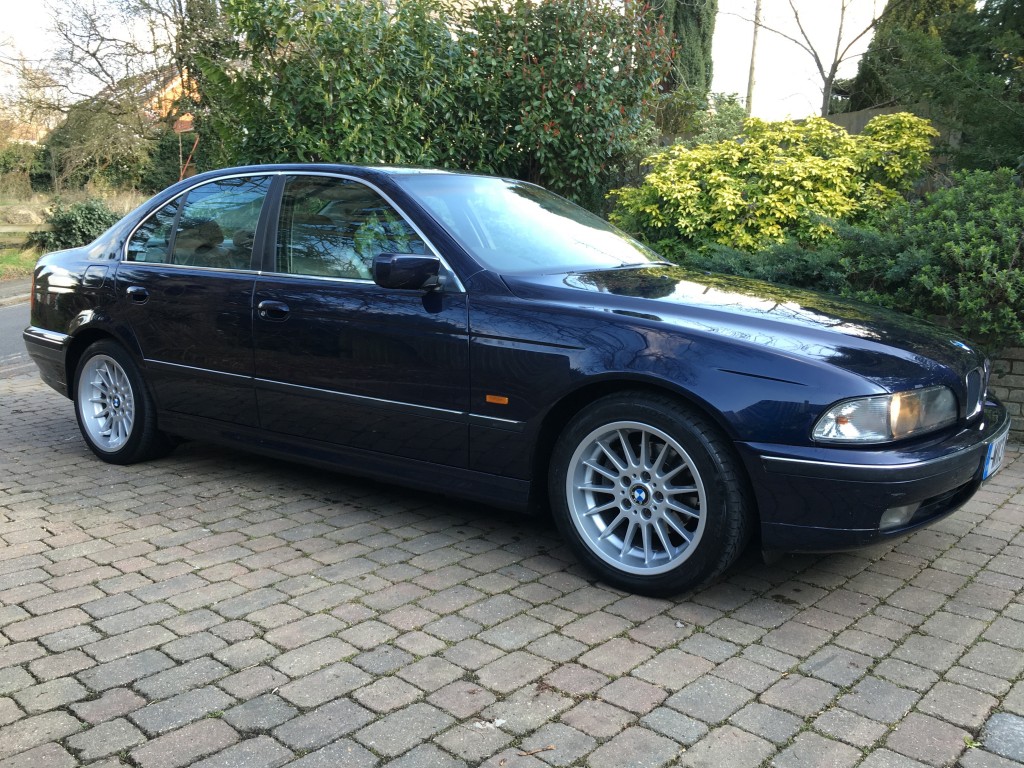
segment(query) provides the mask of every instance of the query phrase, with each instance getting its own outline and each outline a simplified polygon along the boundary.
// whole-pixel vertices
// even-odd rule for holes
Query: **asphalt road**
[[[0,375],[10,375],[14,373],[30,373],[33,369],[33,365],[25,350],[24,343],[22,339],[22,332],[29,322],[29,303],[22,303],[11,306],[0,307]]]

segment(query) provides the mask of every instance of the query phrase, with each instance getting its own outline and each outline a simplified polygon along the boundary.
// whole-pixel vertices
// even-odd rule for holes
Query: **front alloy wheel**
[[[749,535],[753,513],[749,484],[730,443],[708,418],[674,397],[646,392],[625,392],[596,400],[569,421],[554,447],[549,478],[549,496],[556,525],[580,559],[609,584],[633,592],[657,596],[676,594],[714,579],[737,559]]]
[[[572,521],[581,537],[591,550],[612,567],[630,574],[651,575],[668,572],[686,559],[699,544],[706,522],[706,495],[702,478],[693,461],[682,446],[669,435],[653,426],[633,421],[617,421],[594,430],[581,441],[570,462],[571,472],[565,481]]]

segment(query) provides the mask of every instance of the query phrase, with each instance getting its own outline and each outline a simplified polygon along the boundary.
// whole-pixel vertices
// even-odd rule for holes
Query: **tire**
[[[624,393],[599,399],[577,414],[568,424],[555,445],[549,479],[549,498],[557,527],[581,560],[606,583],[628,591],[653,596],[674,595],[712,580],[725,571],[741,553],[752,530],[753,508],[746,478],[727,440],[709,420],[671,397],[644,393]]]
[[[78,425],[87,444],[94,454],[108,463],[124,465],[147,460],[166,454],[173,446],[173,442],[157,428],[153,401],[135,363],[121,346],[109,339],[93,343],[85,350],[75,372],[73,397]]]

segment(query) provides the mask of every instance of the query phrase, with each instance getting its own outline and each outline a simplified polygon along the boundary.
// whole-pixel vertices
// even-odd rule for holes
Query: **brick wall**
[[[1011,428],[1011,441],[1019,444],[1024,442],[1024,346],[1006,349],[999,358],[993,359],[990,389],[1006,406],[1013,418],[1013,424]]]

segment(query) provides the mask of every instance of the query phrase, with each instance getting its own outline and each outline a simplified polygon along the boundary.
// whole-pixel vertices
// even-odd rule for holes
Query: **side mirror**
[[[440,275],[440,261],[436,256],[414,254],[382,253],[374,256],[372,272],[374,282],[383,288],[409,290],[435,290],[441,287],[443,280]]]

